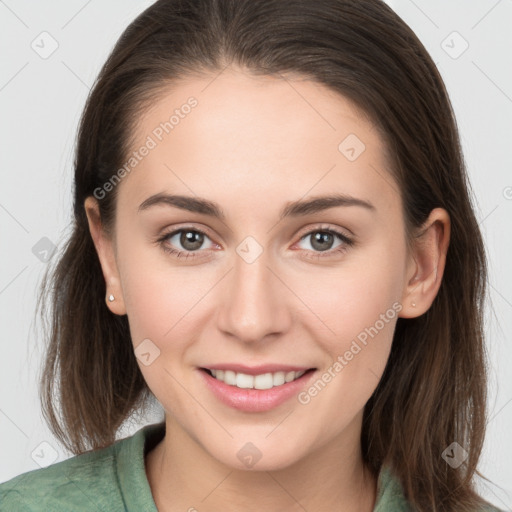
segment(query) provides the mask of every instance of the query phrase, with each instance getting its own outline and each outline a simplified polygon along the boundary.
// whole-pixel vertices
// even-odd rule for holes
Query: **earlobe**
[[[125,315],[126,311],[124,302],[119,274],[114,250],[112,237],[107,235],[102,225],[98,202],[94,197],[90,196],[85,199],[84,206],[88,220],[89,230],[99,259],[106,285],[106,292],[105,303],[112,313],[119,315]]]
[[[413,252],[410,256],[402,299],[403,308],[399,316],[405,318],[412,318],[420,316],[430,308],[440,288],[444,271],[450,236],[450,220],[448,212],[440,207],[432,210],[427,220],[414,240]]]

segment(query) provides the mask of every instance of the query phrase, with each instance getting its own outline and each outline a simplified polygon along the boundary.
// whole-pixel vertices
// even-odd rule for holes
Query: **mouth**
[[[229,365],[231,369],[218,367],[214,368],[198,367],[197,371],[202,378],[202,382],[216,400],[228,407],[249,413],[261,413],[269,411],[289,401],[303,390],[314,377],[317,368],[286,367],[286,370],[267,366],[263,368],[250,368],[244,367],[245,371],[235,371],[233,365]]]
[[[264,372],[257,374],[252,374],[225,369],[221,369],[199,368],[203,371],[207,373],[216,380],[220,381],[229,386],[236,387],[242,389],[247,389],[266,390],[282,386],[286,384],[297,380],[307,373],[313,372],[317,368],[312,368],[296,371],[295,370],[287,371]]]

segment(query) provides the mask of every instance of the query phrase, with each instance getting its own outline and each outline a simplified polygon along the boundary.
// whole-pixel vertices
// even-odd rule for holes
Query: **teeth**
[[[237,373],[236,376],[236,386],[240,388],[253,388],[254,386],[254,377],[252,376],[241,373]]]
[[[297,379],[303,375],[306,371],[301,371],[297,372],[293,371],[287,372],[280,372],[260,374],[255,376],[228,370],[209,370],[215,378],[229,385],[238,387],[244,389],[256,389],[263,390],[282,385]]]
[[[265,389],[269,389],[273,387],[273,377],[272,373],[268,373],[264,374],[255,376],[254,381],[254,388],[257,389],[263,390]]]

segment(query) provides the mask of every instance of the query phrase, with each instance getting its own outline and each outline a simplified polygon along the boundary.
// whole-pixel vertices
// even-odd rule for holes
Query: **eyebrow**
[[[355,206],[364,208],[371,211],[377,210],[374,205],[368,201],[350,196],[345,194],[334,194],[336,195],[319,196],[306,200],[299,200],[287,203],[281,211],[279,217],[280,221],[286,217],[298,217],[318,212],[335,207],[342,207]],[[146,210],[157,205],[166,205],[171,206],[192,212],[207,215],[224,221],[226,217],[221,207],[216,203],[206,199],[194,197],[178,195],[171,195],[163,193],[159,193],[151,196],[141,203],[139,207],[139,212]]]

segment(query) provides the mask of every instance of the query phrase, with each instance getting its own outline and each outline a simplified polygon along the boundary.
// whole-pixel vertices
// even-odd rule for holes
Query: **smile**
[[[230,365],[231,369],[222,369],[220,364],[215,368],[197,367],[197,369],[203,383],[216,399],[228,407],[251,413],[269,411],[298,395],[316,375],[316,368],[286,368],[284,372],[282,367],[278,369],[275,364],[257,368],[248,368],[241,365]],[[244,370],[249,373],[234,370]]]
[[[270,389],[274,387],[282,386],[283,384],[291,382],[299,378],[306,373],[306,370],[300,371],[294,371],[286,372],[280,371],[272,373],[264,373],[256,375],[251,375],[239,372],[235,372],[230,370],[214,370],[206,369],[214,378],[228,385],[244,389],[256,389],[263,390]]]

